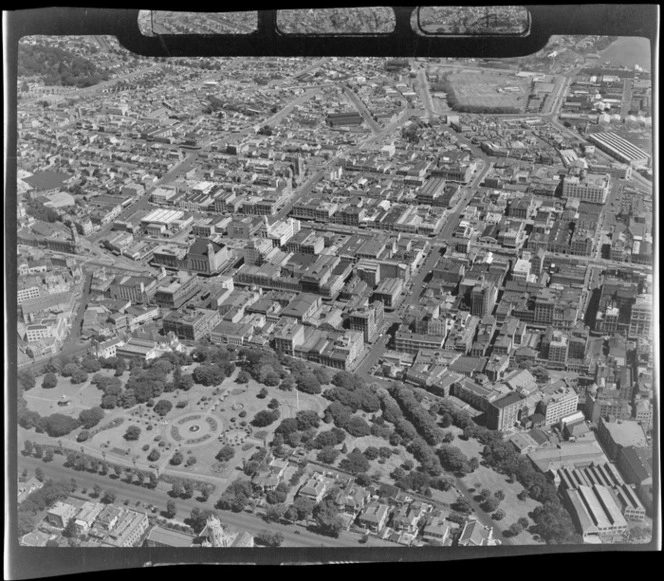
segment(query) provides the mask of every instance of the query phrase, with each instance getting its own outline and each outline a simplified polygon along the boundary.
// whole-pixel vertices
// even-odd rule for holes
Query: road
[[[89,296],[90,294],[93,274],[88,272],[85,276],[85,280],[83,284],[81,297],[80,297],[76,316],[75,317],[71,324],[70,331],[66,341],[73,343],[76,343],[79,339],[81,335],[81,330],[84,314],[86,310]]]
[[[264,530],[281,533],[284,537],[284,546],[299,547],[340,547],[359,546],[359,535],[345,531],[336,539],[312,533],[300,525],[288,525],[273,523],[266,523],[261,517],[244,512],[240,513],[219,510],[214,508],[217,497],[211,498],[206,503],[193,499],[176,499],[177,510],[176,519],[180,521],[187,517],[194,507],[204,510],[216,510],[223,523],[255,535]],[[63,457],[55,455],[53,462],[45,463],[39,459],[18,455],[18,471],[20,472],[25,468],[31,471],[38,467],[42,469],[46,478],[68,480],[75,478],[79,491],[84,488],[91,490],[96,483],[104,490],[111,490],[116,493],[118,504],[128,500],[128,506],[145,509],[148,505],[153,505],[160,511],[164,511],[169,497],[166,492],[171,489],[169,485],[164,488],[151,489],[92,473],[75,471],[62,465]],[[372,538],[368,545],[379,546],[399,546]]]
[[[340,85],[346,95],[360,114],[371,131],[376,134],[380,133],[382,128],[373,118],[371,114],[362,101],[348,85],[342,84],[344,85]]]
[[[417,90],[421,101],[426,111],[427,117],[430,121],[437,116],[431,95],[425,67],[420,67],[417,72]]]

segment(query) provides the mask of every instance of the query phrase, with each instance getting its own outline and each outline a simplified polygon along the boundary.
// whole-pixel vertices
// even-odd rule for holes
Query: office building
[[[563,181],[563,190],[562,195],[566,198],[576,198],[586,202],[598,204],[604,204],[608,195],[610,186],[610,176],[607,174],[593,174],[587,173],[580,176],[566,176]]]
[[[170,312],[163,320],[163,329],[165,333],[173,332],[180,340],[197,341],[206,336],[221,322],[221,316],[218,310],[204,309],[187,309]]]

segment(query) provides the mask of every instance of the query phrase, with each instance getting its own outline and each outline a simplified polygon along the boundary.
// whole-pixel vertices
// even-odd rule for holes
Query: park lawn
[[[444,431],[452,432],[455,436],[454,440],[449,445],[459,448],[469,459],[475,457],[481,460],[482,458],[481,454],[484,448],[482,444],[476,440],[472,438],[465,440],[460,437],[463,433],[463,430],[455,426],[450,426],[449,428],[445,428]]]
[[[525,107],[529,90],[529,81],[510,75],[487,73],[483,74],[459,72],[450,74],[448,80],[456,97],[459,106],[467,107],[490,108],[498,107],[505,108],[515,108],[521,110]],[[508,87],[517,87],[521,90],[517,92],[498,92],[497,88],[504,89]]]
[[[479,466],[477,470],[461,479],[468,488],[474,488],[478,491],[483,488],[487,488],[493,493],[500,489],[505,493],[505,499],[501,502],[500,507],[506,514],[505,518],[500,521],[494,521],[496,528],[502,531],[522,517],[529,518],[527,514],[540,504],[529,497],[523,502],[516,497],[524,488],[519,482],[508,483],[505,476],[486,466]],[[457,437],[463,432],[459,428],[452,426],[446,429],[453,432],[457,436],[450,444],[456,446],[469,458],[476,457],[481,460],[482,444],[473,438],[466,440]],[[510,537],[518,544],[536,544],[531,534],[525,531],[514,537]]]
[[[43,417],[57,413],[77,418],[82,410],[100,405],[103,393],[91,384],[89,380],[80,384],[72,385],[70,379],[58,376],[58,383],[55,388],[44,389],[39,381],[35,387],[24,393],[25,400],[29,409],[38,413]],[[70,401],[68,406],[58,406],[57,401],[66,400]]]
[[[393,450],[398,448],[399,454],[392,454],[392,456],[381,463],[381,457],[369,462],[370,467],[367,472],[371,477],[380,473],[380,480],[384,482],[393,482],[389,476],[394,469],[400,466],[407,460],[412,460],[416,466],[418,464],[412,455],[401,446],[395,447],[390,445],[387,440],[371,435],[359,437],[354,437],[347,434],[343,444],[336,446],[337,449],[341,449],[345,445],[349,454],[356,447],[362,451],[371,446],[378,448],[383,447],[388,447]],[[336,468],[346,455],[341,453],[331,466]],[[311,458],[316,459],[317,450],[309,454]],[[324,427],[322,431],[327,431]]]
[[[518,482],[508,483],[506,477],[490,468],[481,465],[477,470],[461,479],[468,488],[475,488],[475,493],[485,487],[493,493],[500,489],[506,494],[504,499],[500,504],[500,508],[507,514],[502,521],[494,521],[496,528],[502,530],[506,529],[520,518],[528,518],[531,525],[533,524],[528,515],[540,504],[528,496],[523,502],[516,497],[524,489]],[[511,537],[518,544],[534,544],[535,542],[530,533],[525,531],[515,537]]]

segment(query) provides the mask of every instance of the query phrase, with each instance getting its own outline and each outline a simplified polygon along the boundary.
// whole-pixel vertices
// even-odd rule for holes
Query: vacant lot
[[[484,109],[498,110],[502,109],[517,112],[524,110],[529,92],[529,81],[518,77],[487,73],[482,74],[454,73],[447,77],[448,87],[450,91],[448,98],[455,109],[460,111],[479,112]]]

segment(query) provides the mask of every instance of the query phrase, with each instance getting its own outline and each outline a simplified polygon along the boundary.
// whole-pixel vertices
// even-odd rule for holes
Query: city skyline
[[[653,184],[653,85],[648,69],[603,61],[618,38],[557,36],[536,55],[511,59],[324,57],[151,58],[131,54],[110,36],[43,37],[26,37],[19,43],[17,121],[17,192],[18,536],[21,546],[146,547],[495,547],[647,543],[658,526],[652,472],[657,407]],[[225,26],[227,21],[211,15],[204,26]],[[179,27],[168,15],[158,26]]]

